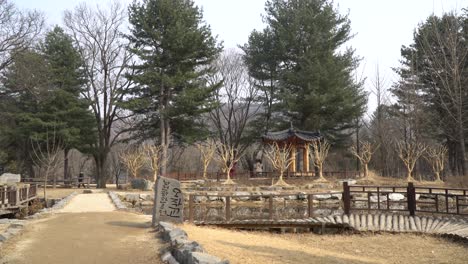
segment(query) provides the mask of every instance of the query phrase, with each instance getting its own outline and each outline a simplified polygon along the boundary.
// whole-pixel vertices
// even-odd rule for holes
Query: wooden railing
[[[237,172],[230,177],[233,179],[275,179],[279,177],[279,172]],[[176,179],[180,181],[197,180],[203,179],[203,172],[171,172],[166,174],[166,177]],[[340,178],[355,178],[360,177],[360,171],[324,171],[323,174],[325,177]],[[307,172],[293,172],[287,171],[282,175],[287,179],[292,179],[309,178],[315,177],[315,173],[313,171]],[[206,175],[208,179],[213,180],[220,181],[226,179],[226,173],[216,172],[211,172]]]
[[[246,195],[206,195],[190,194],[189,197],[188,220],[191,222],[203,220],[201,219],[196,219],[195,214],[195,207],[200,204],[196,202],[197,197],[213,198],[214,201],[219,200],[223,201],[223,222],[230,222],[233,218],[233,207],[247,207],[252,206],[252,202],[256,201],[256,207],[260,207],[266,213],[257,218],[260,219],[278,219],[278,217],[275,213],[279,206],[278,205],[283,204],[283,208],[287,207],[286,204],[286,198],[294,196],[298,197],[300,196],[304,198],[299,200],[291,199],[290,201],[296,201],[294,205],[299,209],[302,207],[304,213],[299,213],[299,218],[305,218],[312,217],[317,209],[325,208],[329,209],[331,207],[323,207],[319,204],[314,206],[314,198],[319,195],[337,195],[341,196],[342,192],[331,192],[327,193],[295,193],[285,194],[253,195],[252,194]],[[209,209],[212,202],[206,201],[208,202],[202,203]],[[338,210],[340,206],[340,202],[337,197],[336,206]],[[283,198],[283,201],[275,201],[275,198]],[[257,219],[251,217],[248,220]],[[233,200],[235,200],[236,204],[233,204]],[[259,204],[258,201],[262,201]]]
[[[345,214],[350,214],[351,211],[356,210],[361,211],[365,210],[369,211],[395,211],[406,212],[413,216],[418,212],[438,214],[468,215],[468,189],[428,187],[416,187],[412,182],[405,186],[377,186],[349,185],[346,181],[343,184],[343,201]],[[400,194],[401,196],[397,199],[391,199],[391,194]]]
[[[55,179],[51,178],[47,179],[47,185],[69,185],[76,186],[79,184],[85,184],[88,188],[91,182],[91,178],[89,177],[85,177],[83,178],[59,179]],[[40,178],[23,178],[22,177],[21,182],[28,184],[36,184],[40,186],[43,186],[45,182],[44,179]]]
[[[36,198],[37,194],[37,185],[26,185],[21,187],[13,186],[0,186],[0,208],[7,209],[12,208],[16,208],[26,203],[31,200]]]

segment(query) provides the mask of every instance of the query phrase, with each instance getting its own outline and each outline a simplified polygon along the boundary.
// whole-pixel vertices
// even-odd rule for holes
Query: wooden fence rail
[[[343,201],[345,214],[349,214],[354,210],[361,211],[365,210],[369,211],[395,211],[406,212],[413,216],[418,212],[438,214],[468,215],[468,189],[452,188],[426,187],[415,186],[410,182],[406,187],[398,186],[379,186],[349,185],[346,181],[343,184]],[[391,199],[391,195],[400,194],[399,199]]]
[[[234,200],[238,201],[245,198],[244,202],[239,202],[234,206],[241,207],[246,206],[242,203],[250,201],[257,201],[261,200],[261,207],[266,205],[268,209],[268,215],[267,219],[274,219],[276,218],[274,213],[276,208],[275,206],[280,202],[275,202],[275,198],[285,198],[293,196],[303,196],[305,203],[301,202],[301,206],[306,206],[306,214],[300,218],[306,218],[314,216],[314,210],[321,208],[321,207],[314,206],[313,199],[314,201],[315,196],[322,195],[342,195],[342,192],[329,192],[325,193],[293,193],[285,194],[251,195],[207,195],[189,194],[189,201],[188,218],[190,222],[194,222],[195,218],[195,207],[196,203],[195,201],[197,197],[205,197],[207,198],[212,197],[217,198],[214,200],[222,200],[224,204],[224,221],[229,222],[233,219],[232,214],[233,205],[232,202]],[[337,199],[337,204],[341,203]],[[208,205],[211,202],[207,202]]]
[[[230,176],[233,179],[242,179],[246,180],[253,179],[275,179],[279,177],[279,172],[238,172]],[[197,180],[203,179],[203,174],[200,172],[171,172],[166,175],[166,177],[176,179],[180,181]],[[325,177],[342,178],[356,178],[360,177],[360,171],[324,171],[323,174]],[[283,177],[286,179],[291,179],[310,178],[315,177],[315,173],[313,171],[309,172],[294,172],[286,171]],[[226,179],[226,173],[216,172],[207,173],[207,179],[212,180],[220,181]]]

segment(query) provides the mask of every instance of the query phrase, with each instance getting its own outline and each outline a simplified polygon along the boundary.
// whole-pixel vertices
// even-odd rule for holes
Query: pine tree
[[[259,80],[267,78],[258,76],[257,72],[274,73],[268,83],[271,87],[274,83],[274,98],[283,115],[287,118],[283,121],[292,121],[295,126],[307,130],[319,130],[335,143],[339,143],[348,136],[355,120],[364,113],[366,102],[366,95],[362,89],[362,83],[356,83],[352,75],[353,70],[357,67],[358,60],[351,48],[343,49],[344,44],[352,37],[349,18],[341,15],[333,8],[333,3],[327,0],[272,0],[267,2],[265,21],[268,27],[261,35],[257,32],[252,33],[249,43],[244,46],[251,74]],[[266,64],[256,63],[267,57],[272,46],[275,50],[274,58],[268,68]],[[290,122],[283,122],[284,127]],[[263,41],[253,41],[259,38]]]
[[[78,52],[73,45],[72,39],[59,27],[57,26],[47,34],[41,49],[44,54],[49,66],[50,74],[50,84],[51,94],[44,103],[44,112],[47,113],[49,119],[54,119],[58,123],[58,128],[57,135],[64,148],[64,178],[68,178],[68,153],[73,148],[89,153],[91,150],[91,146],[96,140],[95,128],[92,115],[89,109],[89,102],[80,96],[85,82],[84,74],[82,69],[83,63]]]
[[[190,0],[146,0],[141,3],[134,2],[129,8],[129,19],[131,26],[131,32],[128,37],[131,44],[130,51],[137,56],[140,63],[133,67],[135,73],[129,77],[136,85],[131,91],[132,98],[125,105],[137,114],[145,116],[137,127],[146,131],[155,138],[158,125],[160,136],[158,140],[163,148],[161,174],[165,174],[169,148],[172,134],[181,139],[189,139],[194,137],[201,128],[198,117],[212,108],[211,94],[218,84],[209,86],[205,78],[215,70],[210,66],[221,50],[221,46],[217,44],[208,26],[203,23],[201,10]]]

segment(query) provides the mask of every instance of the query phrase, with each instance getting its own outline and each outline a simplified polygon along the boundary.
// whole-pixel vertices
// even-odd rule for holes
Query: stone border
[[[122,202],[118,195],[115,192],[109,191],[108,194],[114,204],[118,210],[126,210],[127,208]]]
[[[52,207],[48,208],[44,208],[42,209],[37,213],[33,215],[27,217],[24,219],[36,219],[45,214],[52,213],[58,210],[62,209],[69,203],[71,199],[75,197],[78,193],[79,192],[75,191],[74,192],[62,199],[58,202],[53,205]]]
[[[162,234],[162,239],[167,242],[171,244],[170,250],[164,253],[161,258],[163,262],[171,264],[218,264],[229,264],[229,260],[222,260],[215,256],[208,254],[198,242],[189,240],[186,232],[183,230],[174,226],[173,224],[166,222],[160,222],[158,227]]]

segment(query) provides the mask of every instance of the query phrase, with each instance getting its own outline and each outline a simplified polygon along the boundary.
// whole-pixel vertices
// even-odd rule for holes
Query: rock
[[[162,255],[161,259],[164,263],[173,264],[179,264],[175,259],[170,252],[167,252]]]
[[[7,183],[17,183],[21,182],[21,176],[20,174],[4,173],[0,176],[0,184]]]
[[[234,199],[241,201],[246,201],[250,200],[250,197],[248,197],[252,194],[248,192],[244,192],[239,191],[235,192],[234,191],[233,198]],[[234,197],[236,196],[245,196],[243,197]]]
[[[298,194],[297,195],[298,200],[306,200],[308,196],[307,195],[307,194],[302,192]]]
[[[336,199],[341,200],[342,198],[342,194],[340,193],[333,193],[335,194],[331,194],[332,199]]]
[[[343,182],[348,182],[348,185],[355,185],[357,182],[357,180],[351,179],[342,179],[344,180],[339,180],[337,181],[341,183],[342,186]]]
[[[389,200],[392,201],[400,201],[405,199],[405,196],[403,194],[399,193],[392,193],[390,194],[389,195]]]
[[[203,203],[209,200],[208,199],[206,196],[195,196],[194,198],[194,202],[197,203]]]
[[[140,199],[147,201],[153,201],[153,195],[147,194],[140,194],[139,197],[140,195]]]
[[[139,202],[140,200],[140,195],[138,194],[126,194],[125,196],[125,200],[129,202]]]
[[[3,232],[5,233],[0,234],[0,242],[3,242],[7,240],[11,237],[11,234],[7,232]]]
[[[194,263],[189,261],[191,261],[193,252],[204,252],[204,251],[203,247],[196,242],[192,241],[189,243],[183,244],[179,246],[172,249],[172,254],[177,261],[181,263]]]
[[[151,201],[142,201],[141,204],[141,206],[152,206],[153,204],[153,202]]]
[[[175,228],[169,232],[168,235],[169,241],[171,241],[171,243],[175,242],[175,239],[178,238],[187,239],[187,233],[183,230],[179,228]]]
[[[217,257],[210,255],[206,253],[198,252],[194,252],[191,254],[191,258],[188,263],[189,264],[227,264],[230,262],[226,261],[223,261]]]
[[[316,195],[312,196],[314,197],[314,199],[321,201],[329,199],[331,199],[332,196],[329,194],[318,194],[320,195]]]
[[[385,196],[379,196],[381,197],[375,196],[371,196],[370,198],[371,202],[378,202],[380,199],[380,202],[384,202],[387,201],[387,197]]]
[[[83,190],[83,194],[89,194],[93,193],[93,191],[88,189],[84,189],[86,190]]]
[[[152,190],[153,186],[153,184],[152,182],[145,179],[132,179],[130,183],[132,189],[144,190],[144,191],[148,190]]]

